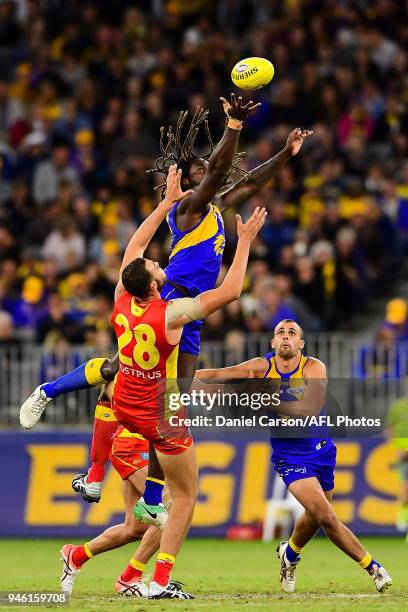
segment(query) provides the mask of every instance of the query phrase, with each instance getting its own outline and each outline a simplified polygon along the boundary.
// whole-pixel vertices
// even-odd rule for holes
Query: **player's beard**
[[[295,356],[297,351],[294,351],[290,345],[288,345],[284,347],[280,347],[278,351],[278,356],[284,360],[288,360],[294,357]]]

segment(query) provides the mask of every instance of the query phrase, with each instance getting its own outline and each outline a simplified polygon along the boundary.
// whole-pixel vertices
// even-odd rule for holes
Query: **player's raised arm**
[[[168,333],[167,337],[170,342],[177,340],[175,335],[174,339],[169,331],[179,330],[189,322],[202,319],[240,297],[244,281],[248,260],[250,245],[263,225],[267,214],[265,208],[257,207],[248,221],[243,225],[240,215],[237,215],[237,224],[238,242],[233,262],[223,282],[218,288],[205,292],[194,298],[179,298],[168,303],[166,314],[166,328]]]
[[[214,197],[223,184],[231,167],[239,138],[243,122],[247,116],[258,108],[260,104],[255,104],[251,101],[244,105],[242,103],[242,97],[238,97],[233,93],[229,104],[224,98],[221,98],[228,119],[226,128],[222,137],[209,159],[208,167],[204,177],[193,193],[186,198],[179,207],[179,214],[184,215],[193,215],[203,210]]]
[[[176,201],[180,201],[190,194],[191,190],[183,192],[180,185],[181,177],[181,170],[177,170],[176,164],[172,164],[169,169],[166,182],[166,190],[164,198],[153,212],[149,215],[132,236],[125,251],[119,274],[119,281],[115,291],[115,301],[123,290],[123,287],[120,279],[123,271],[128,264],[135,259],[142,257],[147,247],[158,228]]]
[[[312,135],[313,131],[297,128],[288,135],[285,147],[279,153],[251,171],[251,172],[229,188],[222,196],[220,208],[221,211],[231,206],[237,206],[256,193],[276,175],[290,159],[298,153],[302,146],[304,141]]]

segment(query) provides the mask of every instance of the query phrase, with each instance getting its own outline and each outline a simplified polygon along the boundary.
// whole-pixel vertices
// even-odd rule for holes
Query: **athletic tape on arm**
[[[203,315],[199,296],[193,298],[181,298],[173,300],[169,302],[166,311],[166,325],[171,326],[171,324],[182,316],[187,317],[192,321],[203,319]]]

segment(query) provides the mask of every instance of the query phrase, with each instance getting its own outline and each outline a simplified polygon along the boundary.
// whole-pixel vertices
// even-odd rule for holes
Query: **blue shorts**
[[[293,458],[283,459],[274,462],[274,467],[279,475],[283,480],[287,488],[293,482],[298,480],[312,477],[316,477],[325,492],[334,489],[334,478],[337,450],[334,443],[330,448],[312,459],[297,459]]]
[[[200,354],[200,332],[203,325],[203,320],[194,321],[184,326],[179,346],[179,351],[197,356]],[[167,301],[168,300],[186,297],[185,295],[167,283],[166,283],[161,291],[161,297]]]
[[[203,323],[201,320],[199,321],[194,321],[184,326],[180,342],[179,347],[180,352],[182,352],[194,355],[200,355],[200,333]]]

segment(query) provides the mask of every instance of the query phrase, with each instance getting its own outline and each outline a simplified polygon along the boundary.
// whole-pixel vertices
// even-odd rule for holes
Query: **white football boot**
[[[130,597],[135,597],[148,598],[149,590],[146,584],[141,581],[137,580],[131,581],[125,581],[119,576],[114,587],[116,592],[119,594]]]
[[[286,550],[288,543],[287,541],[282,541],[279,545],[276,550],[281,563],[280,574],[280,579],[282,590],[288,593],[292,593],[295,591],[296,579],[296,570],[297,566],[300,561],[300,557],[294,562],[289,562],[286,557]]]
[[[374,564],[373,569],[370,573],[371,578],[372,577],[376,587],[377,591],[382,593],[389,588],[392,584],[392,579],[384,567],[377,565],[379,564]]]
[[[163,587],[155,581],[151,581],[149,585],[148,592],[148,597],[152,599],[194,599],[194,596],[190,594],[185,592],[181,589],[182,583],[175,581],[169,581],[167,585]]]
[[[66,593],[70,596],[73,590],[74,582],[76,575],[80,572],[81,568],[76,566],[72,561],[72,555],[73,551],[78,547],[72,544],[65,544],[60,551],[61,555],[60,559],[63,561],[63,570],[61,574],[60,579],[61,590]]]
[[[36,425],[40,419],[42,414],[48,403],[52,401],[52,398],[48,398],[42,389],[42,385],[39,385],[23,404],[20,410],[20,424],[25,429],[30,429]]]
[[[73,478],[72,482],[72,486],[73,490],[81,495],[84,500],[90,503],[94,502],[97,503],[99,502],[101,497],[102,483],[100,482],[95,482],[89,483],[87,480],[88,473],[83,474],[78,474]]]

